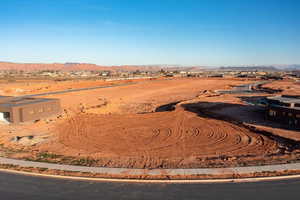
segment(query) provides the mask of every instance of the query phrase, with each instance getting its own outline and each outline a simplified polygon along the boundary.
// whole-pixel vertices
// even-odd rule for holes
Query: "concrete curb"
[[[80,181],[88,181],[109,182],[134,183],[159,183],[180,184],[196,184],[223,183],[240,183],[270,181],[276,181],[294,179],[300,179],[300,175],[278,176],[272,177],[244,178],[234,179],[230,178],[226,179],[212,179],[190,180],[153,180],[133,179],[129,179],[107,178],[97,178],[69,176],[44,174],[29,172],[20,171],[8,169],[1,169],[0,167],[0,172],[11,173],[23,175],[28,176],[32,176],[50,178],[62,179]]]
[[[29,161],[13,159],[0,157],[0,164],[13,165],[21,167],[30,167],[50,169],[55,170],[59,170],[73,172],[84,172],[93,173],[122,176],[127,175],[140,176],[138,175],[149,176],[186,176],[209,175],[227,175],[231,176],[238,175],[259,173],[266,172],[282,172],[296,170],[300,170],[300,163],[285,164],[277,165],[256,166],[244,167],[220,168],[210,168],[188,169],[140,169],[118,168],[92,167],[83,166],[79,166],[59,164]]]

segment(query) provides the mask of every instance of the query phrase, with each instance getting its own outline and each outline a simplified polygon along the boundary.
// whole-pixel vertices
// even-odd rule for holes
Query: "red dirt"
[[[34,80],[24,81],[22,80],[11,83],[4,82],[0,82],[0,95],[9,95],[16,96],[30,94],[36,94],[55,91],[61,91],[71,89],[85,88],[101,86],[105,86],[117,84],[121,84],[135,82],[143,81],[142,79],[140,80],[131,80],[115,81],[93,80],[87,80],[83,81],[77,80],[62,81],[46,80]]]
[[[300,82],[296,83],[295,80],[288,79],[286,80],[275,81],[264,85],[264,87],[265,87],[278,90],[283,90],[281,94],[294,95],[300,95]]]
[[[35,124],[21,125],[17,131],[10,135],[0,132],[0,142],[10,146],[9,138],[16,134],[26,134],[21,131],[22,126],[26,131],[34,130],[34,127],[49,127],[47,134],[52,134],[51,140],[29,148],[34,152],[49,152],[55,154],[75,157],[79,159],[88,157],[92,159],[100,160],[97,164],[102,166],[117,167],[128,167],[147,168],[208,167],[212,164],[219,163],[233,163],[237,160],[245,162],[260,161],[267,159],[272,160],[272,155],[277,154],[280,150],[276,141],[240,126],[221,120],[201,116],[186,107],[191,103],[204,101],[213,102],[241,103],[242,102],[232,95],[217,95],[212,91],[218,89],[229,89],[231,85],[238,85],[250,82],[233,79],[182,79],[151,81],[142,81],[135,85],[130,85],[118,87],[54,95],[50,97],[61,99],[63,108],[66,112],[73,111],[70,115],[65,115],[60,119],[56,119],[48,125],[43,120]],[[153,113],[158,106],[180,101],[175,111],[159,112]],[[85,82],[81,84],[93,84]]]
[[[78,154],[87,155],[93,158],[110,157],[113,164],[115,157],[125,158],[122,166],[131,167],[157,167],[164,163],[170,167],[178,167],[173,165],[175,160],[181,162],[179,165],[186,167],[192,164],[196,164],[201,158],[212,157],[223,155],[231,156],[248,155],[265,155],[276,152],[277,146],[275,142],[263,136],[254,133],[244,128],[223,121],[199,117],[194,113],[178,108],[178,110],[171,112],[119,116],[119,115],[104,116],[91,114],[78,116],[62,124],[59,129],[59,142],[64,146],[58,150],[62,153],[71,152]],[[135,163],[125,163],[129,158],[134,158]]]

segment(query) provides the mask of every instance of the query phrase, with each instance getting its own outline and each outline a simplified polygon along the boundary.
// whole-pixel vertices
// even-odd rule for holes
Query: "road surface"
[[[124,86],[133,85],[138,83],[122,83],[124,84],[120,84],[108,85],[100,86],[84,88],[70,89],[59,91],[47,92],[45,93],[33,94],[21,96],[18,97],[20,98],[35,97],[42,96],[46,96],[59,94],[63,94],[73,92],[83,91],[90,90],[100,89],[107,88],[117,87]]]
[[[0,200],[16,200],[20,199],[29,200],[45,200],[62,199],[66,200],[91,199],[111,199],[115,200],[120,199],[135,199],[139,200],[150,199],[164,200],[173,199],[177,200],[190,199],[197,199],[212,200],[216,199],[225,200],[261,200],[266,200],[299,199],[300,193],[299,187],[300,185],[300,179],[294,179],[282,181],[270,182],[242,183],[229,183],[207,184],[180,184],[128,183],[106,182],[80,181],[28,176],[4,172],[0,172]]]

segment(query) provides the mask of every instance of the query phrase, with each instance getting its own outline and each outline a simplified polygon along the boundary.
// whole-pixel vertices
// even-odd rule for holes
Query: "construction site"
[[[300,89],[299,83],[291,80],[281,80],[257,84],[259,80],[251,79],[227,78],[158,78],[151,80],[145,79],[113,81],[109,82],[101,80],[97,81],[84,80],[76,81],[34,81],[6,83],[0,84],[1,95],[0,102],[0,118],[2,122],[0,126],[0,133],[1,155],[12,158],[91,166],[137,168],[145,169],[162,168],[185,168],[245,166],[279,163],[296,162],[300,157],[300,137],[299,130],[292,126],[267,118],[265,113],[270,113],[268,106],[264,108],[257,103],[264,99],[271,99],[275,96],[299,93]],[[218,92],[227,90],[235,92]],[[298,112],[294,117],[299,117]]]

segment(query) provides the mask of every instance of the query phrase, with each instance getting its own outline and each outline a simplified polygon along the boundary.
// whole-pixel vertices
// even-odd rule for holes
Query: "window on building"
[[[280,102],[279,105],[282,106],[287,107],[291,107],[291,104],[289,103]]]
[[[276,116],[276,111],[272,110],[269,110],[269,116],[274,116],[272,117]]]
[[[10,113],[8,112],[4,112],[3,114],[3,118],[8,121],[10,121]]]
[[[288,116],[291,117],[294,115],[292,113],[288,113]]]

